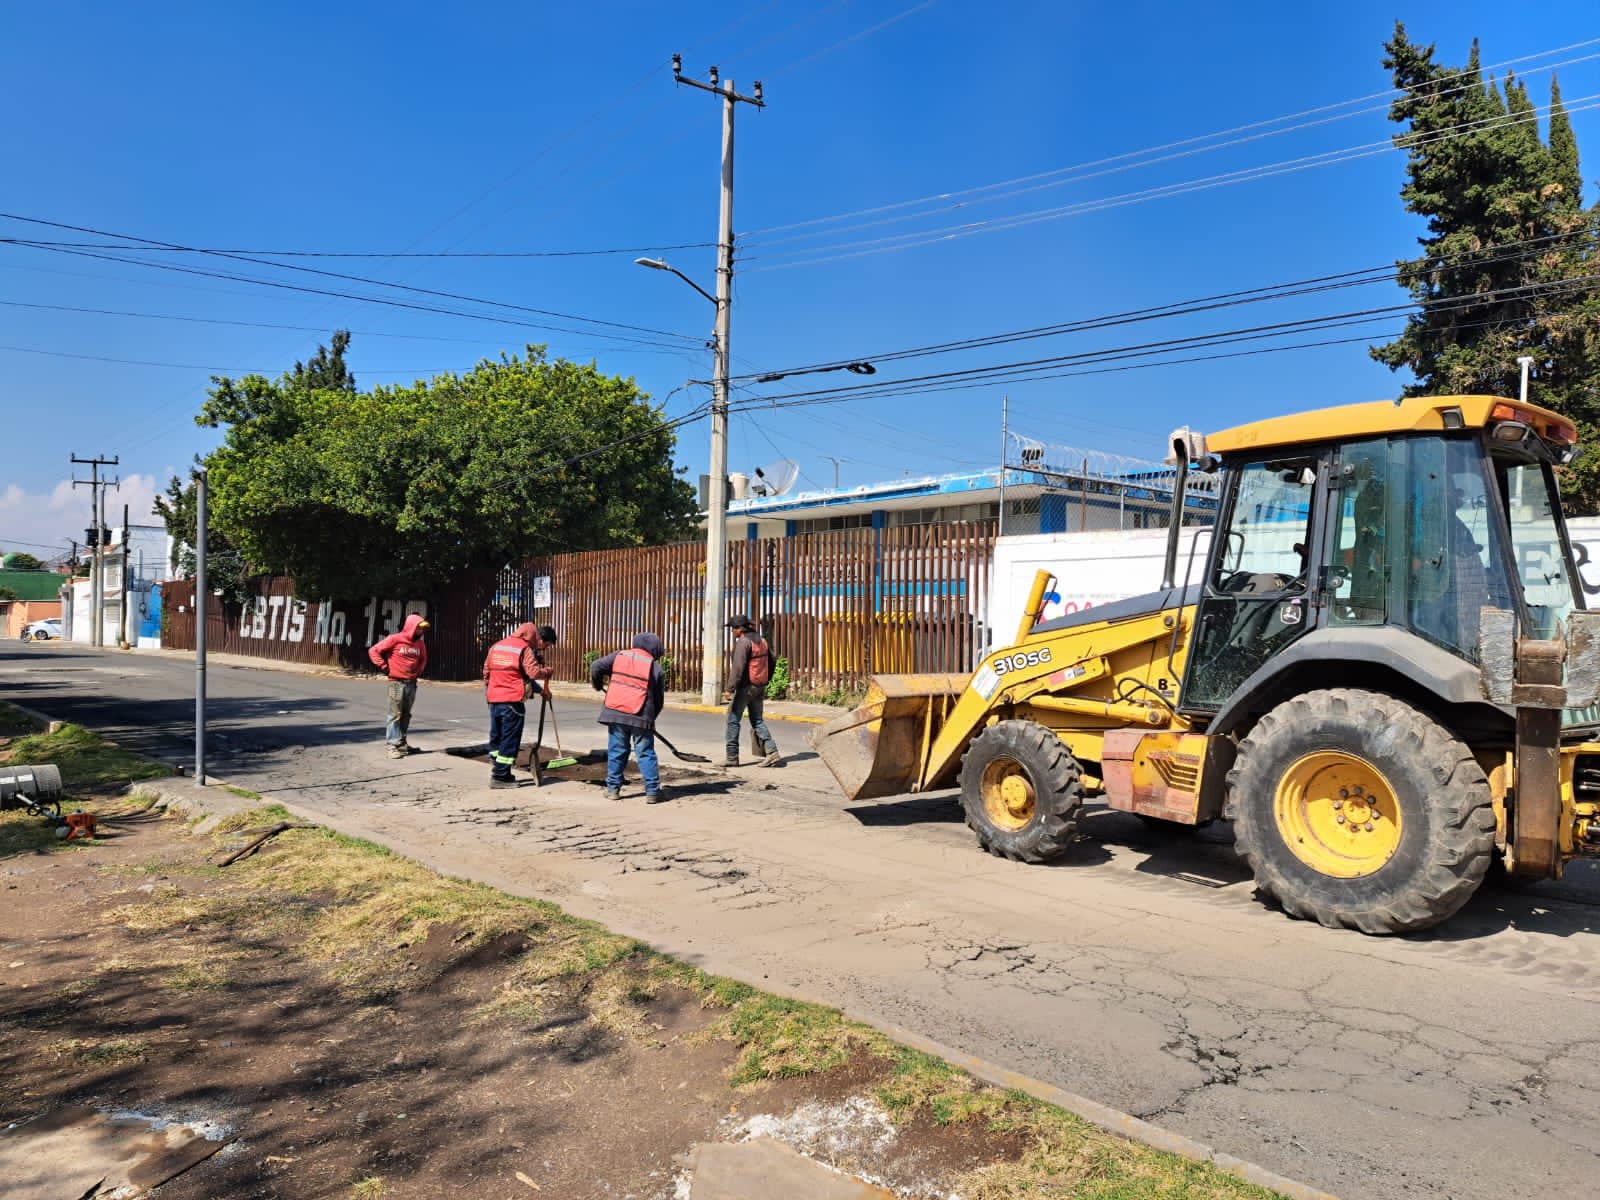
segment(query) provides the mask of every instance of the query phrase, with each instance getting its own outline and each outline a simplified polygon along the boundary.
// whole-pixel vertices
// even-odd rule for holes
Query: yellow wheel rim
[[[1036,794],[1031,780],[1022,765],[1010,759],[997,759],[985,768],[981,782],[981,792],[985,813],[989,821],[998,828],[1013,831],[1022,829],[1032,820],[1036,807]]]
[[[1291,851],[1310,867],[1325,875],[1341,878],[1368,876],[1382,868],[1393,856],[1400,843],[1403,823],[1395,791],[1380,770],[1357,756],[1336,750],[1310,754],[1293,763],[1281,778],[1275,795],[1274,814],[1280,834]]]

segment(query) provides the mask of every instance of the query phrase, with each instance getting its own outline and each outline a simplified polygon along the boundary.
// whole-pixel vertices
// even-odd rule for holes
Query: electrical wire
[[[879,353],[867,353],[775,371],[753,372],[732,377],[737,380],[753,380],[765,375],[799,375],[842,368],[857,362],[880,364],[1169,318],[1374,284],[1396,282],[1402,273],[1393,263],[1243,289],[1059,323]],[[1590,237],[1589,229],[1578,230],[1492,245],[1452,255],[1431,256],[1406,265],[1408,270],[1423,271],[1439,268],[1471,270],[1537,256],[1562,244]]]
[[[340,298],[405,310],[452,316],[504,325],[565,333],[583,337],[597,337],[619,342],[675,350],[688,350],[685,346],[586,329],[575,329],[492,314],[475,312],[340,291],[174,264],[133,260],[92,251],[30,246],[50,252],[199,276],[247,283],[300,293]]]
[[[1244,144],[1352,118],[1386,111],[1391,105],[1384,104],[1235,138],[1212,145],[1188,149],[1144,160],[1043,182],[1031,181],[1077,169],[1066,168],[1029,177],[1021,181],[1030,184],[994,194],[925,210],[771,239],[744,239],[742,244],[764,249],[774,246],[924,218],[938,214],[1121,173]],[[1600,58],[1599,52],[1551,64],[1537,70],[1554,69]],[[1473,85],[1464,85],[1440,94],[1464,90]],[[982,190],[1006,185],[986,185]]]
[[[1026,378],[1031,373],[1078,362],[1262,338],[1367,323],[1399,315],[1408,315],[1417,305],[1409,304],[1367,309],[1140,344],[1126,345],[1025,361],[914,376],[906,379],[780,394],[763,398],[768,405],[780,400],[825,397],[847,397],[886,394],[909,385],[952,380],[965,381],[980,378],[988,382]],[[1496,289],[1423,303],[1420,307],[1432,312],[1448,313],[1472,308],[1477,301],[1500,304],[1513,300],[1551,296],[1600,281],[1600,274],[1514,288]]]
[[[716,242],[698,242],[599,249],[548,251],[345,251],[177,247],[154,245],[131,245],[115,242],[79,242],[32,239],[0,238],[0,244],[23,244],[86,249],[138,250],[165,253],[259,255],[268,257],[362,259],[535,259],[626,255],[696,249],[715,248]]]
[[[831,45],[800,60],[767,75],[768,79],[778,78],[803,67],[844,47],[874,34],[931,6],[937,0],[923,0],[892,16],[854,34],[850,35]]]
[[[223,374],[271,374],[270,370],[122,358],[53,350],[4,344],[0,344],[0,351],[29,354],[121,365],[133,365],[179,369],[203,370]],[[362,370],[366,374],[389,375],[415,374],[419,376],[442,373],[440,368],[425,370],[367,367]]]
[[[467,295],[388,282],[367,277],[280,262],[230,252],[209,250],[89,227],[0,212],[0,218],[98,236],[120,239],[162,249],[200,253],[225,259],[375,286],[392,288],[412,293],[477,304],[663,337],[677,338],[692,344],[704,340],[675,332]]]
[[[826,263],[921,247],[990,232],[996,232],[1209,190],[1387,154],[1397,150],[1407,152],[1493,129],[1536,121],[1548,106],[1523,115],[1490,118],[1425,138],[1376,142],[1141,190],[1110,197],[939,228],[814,248],[815,253],[743,268],[745,274]],[[1569,114],[1600,107],[1600,93],[1594,93],[1567,105]],[[765,261],[751,255],[745,262]]]
[[[910,200],[867,207],[833,215],[740,232],[740,240],[753,239],[764,235],[882,213],[1034,181],[1067,172],[1074,172],[1177,149],[1214,139],[1265,128],[1287,121],[1316,116],[1355,104],[1396,96],[1475,76],[1480,81],[1484,74],[1530,61],[1600,44],[1600,36],[1472,69],[1466,69],[1408,88],[1393,88],[1280,116],[1069,166],[951,192],[940,192]],[[1437,95],[1447,95],[1473,86],[1470,82],[1440,91]],[[1547,68],[1540,67],[1531,69],[1530,74]],[[1550,69],[1568,64],[1551,64]]]

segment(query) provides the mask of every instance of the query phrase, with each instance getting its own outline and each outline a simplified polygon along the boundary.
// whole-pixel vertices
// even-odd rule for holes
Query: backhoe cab
[[[863,706],[819,729],[815,743],[850,800],[959,785],[968,823],[990,852],[1031,863],[1059,856],[1073,840],[1085,797],[1152,819],[1194,826],[1226,816],[1260,889],[1292,915],[1378,934],[1425,928],[1450,916],[1473,894],[1497,854],[1516,875],[1556,877],[1567,858],[1600,854],[1600,740],[1599,616],[1583,612],[1553,469],[1575,454],[1573,425],[1550,411],[1492,397],[1462,396],[1361,404],[1262,421],[1206,437],[1180,430],[1171,443],[1177,470],[1163,583],[1157,592],[1049,620],[1038,620],[1051,579],[1039,573],[1013,645],[991,652],[972,676],[875,676]],[[1194,543],[1177,582],[1186,475],[1221,471],[1217,526]]]

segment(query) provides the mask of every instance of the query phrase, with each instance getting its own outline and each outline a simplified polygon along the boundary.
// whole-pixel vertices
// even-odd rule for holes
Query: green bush
[[[581,658],[581,665],[584,676],[587,677],[591,668],[593,663],[603,656],[601,652],[597,650],[589,650],[584,652]]]
[[[780,700],[786,698],[790,688],[790,666],[788,658],[779,656],[775,659],[771,675],[766,686],[765,695],[767,699]]]
[[[665,686],[670,689],[672,682],[674,670],[674,661],[672,657],[668,655],[663,655],[658,661],[664,676]]]

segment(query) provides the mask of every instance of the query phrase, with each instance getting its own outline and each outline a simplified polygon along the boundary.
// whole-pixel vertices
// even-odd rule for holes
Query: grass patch
[[[170,769],[106,742],[96,734],[76,724],[65,724],[52,733],[36,733],[16,739],[5,748],[4,757],[7,763],[52,763],[60,767],[67,792],[104,791],[117,786],[171,775]]]
[[[520,952],[500,970],[496,993],[463,1015],[561,1036],[551,1013],[575,1013],[579,1019],[647,1043],[656,1037],[649,1006],[666,988],[680,989],[716,1015],[693,1037],[722,1040],[737,1049],[728,1081],[735,1086],[831,1072],[852,1063],[870,1065],[877,1100],[898,1124],[920,1119],[946,1126],[973,1124],[1007,1139],[996,1148],[1006,1159],[964,1174],[950,1189],[968,1200],[1265,1200],[1272,1195],[1215,1169],[1129,1143],[1019,1092],[990,1087],[934,1056],[906,1048],[833,1009],[761,992],[743,983],[706,974],[542,901],[519,898],[476,883],[442,876],[370,843],[319,828],[282,833],[253,856],[216,875],[216,885],[202,894],[160,885],[148,899],[118,910],[114,917],[133,933],[159,938],[187,927],[242,942],[276,937],[301,957],[321,962],[347,994],[369,1001],[435,982],[417,952],[434,929],[447,929],[446,947],[435,936],[426,962],[440,966],[493,940],[512,934]],[[106,969],[156,970],[163,986],[198,992],[228,988],[228,959],[156,963],[163,943],[152,943],[137,964],[107,963]],[[235,843],[238,829],[263,826],[287,814],[265,806],[230,819],[213,836]],[[382,1177],[368,1173],[348,1184],[351,1196],[382,1197],[388,1189]]]
[[[229,785],[224,785],[223,790],[242,798],[250,800],[259,800],[262,798],[260,794],[252,790]]]
[[[122,1038],[106,1040],[65,1039],[47,1044],[43,1049],[58,1059],[69,1058],[85,1066],[102,1066],[123,1065],[141,1062],[147,1057],[150,1047],[148,1042],[140,1039]]]

